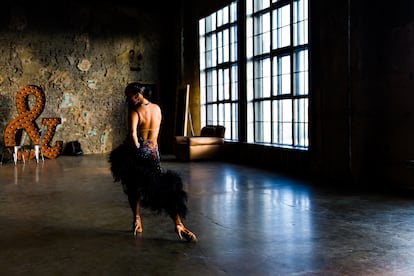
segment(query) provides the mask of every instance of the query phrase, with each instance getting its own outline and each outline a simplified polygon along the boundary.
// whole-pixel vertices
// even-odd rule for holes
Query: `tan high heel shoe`
[[[138,234],[142,233],[143,229],[142,228],[140,217],[137,217],[135,221],[133,223],[133,228],[132,226],[133,234],[135,237]]]
[[[175,231],[182,240],[183,238],[183,237],[189,242],[196,242],[198,241],[196,235],[190,231],[186,228],[184,226],[182,223],[176,225]]]

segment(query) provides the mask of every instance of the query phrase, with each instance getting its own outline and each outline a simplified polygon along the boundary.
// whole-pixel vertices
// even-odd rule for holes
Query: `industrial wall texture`
[[[160,82],[159,59],[162,49],[161,34],[163,27],[158,19],[161,15],[144,8],[125,3],[117,5],[103,2],[99,4],[77,1],[72,1],[63,8],[53,7],[49,2],[19,5],[19,2],[6,4],[3,8],[0,30],[0,145],[3,145],[3,133],[8,123],[20,115],[16,108],[16,92],[25,85],[35,85],[42,88],[46,97],[45,108],[35,122],[40,128],[42,117],[60,117],[62,122],[57,127],[52,143],[59,140],[65,143],[75,140],[80,142],[84,153],[103,153],[109,151],[123,140],[126,134],[125,125],[126,107],[123,91],[128,82],[137,81],[156,83]],[[27,98],[30,110],[36,100],[33,95]]]

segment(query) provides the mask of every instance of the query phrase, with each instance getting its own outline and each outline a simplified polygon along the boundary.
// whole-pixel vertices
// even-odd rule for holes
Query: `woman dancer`
[[[139,211],[140,207],[154,210],[160,213],[163,212],[167,213],[174,223],[175,231],[181,240],[184,237],[187,241],[193,242],[197,241],[195,234],[188,230],[182,223],[182,218],[185,218],[187,211],[187,195],[183,188],[182,178],[175,172],[171,170],[163,170],[160,166],[160,159],[157,140],[162,119],[162,115],[160,107],[157,104],[149,102],[146,90],[144,85],[135,82],[128,84],[125,90],[125,95],[129,105],[128,119],[129,131],[127,139],[110,153],[109,161],[111,165],[111,171],[115,182],[121,181],[129,202],[133,215],[133,235],[135,236],[143,231]]]

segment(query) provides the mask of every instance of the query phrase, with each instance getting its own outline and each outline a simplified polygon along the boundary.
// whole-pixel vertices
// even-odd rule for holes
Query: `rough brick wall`
[[[3,145],[3,133],[7,123],[18,115],[15,104],[15,96],[19,88],[28,84],[33,84],[43,88],[46,96],[45,109],[36,121],[40,127],[42,117],[61,117],[62,123],[57,127],[54,140],[61,140],[65,143],[76,139],[81,143],[84,153],[103,153],[109,151],[123,140],[126,134],[125,125],[125,103],[123,91],[128,82],[137,81],[152,83],[160,83],[159,57],[163,48],[162,41],[163,25],[160,14],[147,7],[138,7],[126,2],[97,4],[79,1],[73,1],[61,8],[54,7],[52,2],[24,4],[10,3],[2,8],[2,16],[0,28],[0,145]],[[34,99],[29,98],[29,106]]]

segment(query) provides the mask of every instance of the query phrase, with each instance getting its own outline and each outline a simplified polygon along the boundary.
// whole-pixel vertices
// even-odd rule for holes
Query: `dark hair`
[[[151,96],[151,89],[147,87],[143,84],[138,82],[132,82],[134,83],[129,83],[125,89],[125,94],[130,93],[136,94],[138,93],[142,94],[145,98],[150,98]]]

